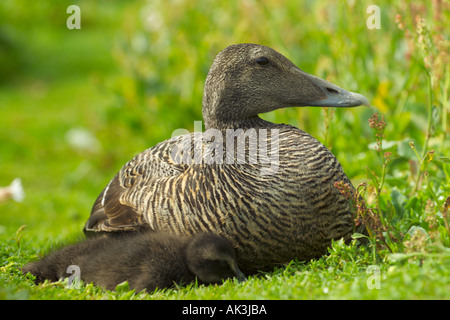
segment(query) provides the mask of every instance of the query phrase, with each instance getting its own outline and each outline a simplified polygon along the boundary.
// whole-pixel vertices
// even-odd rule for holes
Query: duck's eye
[[[260,65],[267,65],[269,63],[269,59],[265,57],[258,57],[256,60],[256,62]]]

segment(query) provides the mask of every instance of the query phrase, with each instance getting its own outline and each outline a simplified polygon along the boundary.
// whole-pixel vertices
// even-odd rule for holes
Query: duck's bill
[[[343,107],[370,106],[369,102],[367,98],[360,94],[348,91],[342,88],[327,81],[309,74],[304,73],[304,77],[311,81],[312,85],[317,87],[324,93],[316,100],[308,101],[303,105],[311,106],[334,107]]]

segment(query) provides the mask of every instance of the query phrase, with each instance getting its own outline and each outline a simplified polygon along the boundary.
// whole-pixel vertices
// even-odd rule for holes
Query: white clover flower
[[[69,130],[66,134],[66,140],[71,147],[79,151],[97,152],[100,148],[100,143],[93,134],[89,131],[85,129],[81,128],[74,128]]]
[[[15,178],[9,186],[0,188],[0,202],[5,201],[8,199],[12,198],[14,201],[18,202],[22,202],[25,196],[25,193],[23,188],[22,183],[20,178]]]

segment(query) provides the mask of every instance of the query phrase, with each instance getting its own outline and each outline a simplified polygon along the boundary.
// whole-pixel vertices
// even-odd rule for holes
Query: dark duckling
[[[74,265],[79,267],[80,277],[85,283],[93,283],[109,290],[114,290],[119,283],[128,281],[130,289],[153,291],[157,288],[165,288],[170,287],[177,283],[190,283],[197,277],[199,283],[207,284],[212,283],[217,283],[229,278],[236,277],[240,280],[246,280],[244,275],[237,266],[234,250],[230,243],[221,236],[209,233],[203,233],[192,236],[180,236],[159,232],[141,232],[126,234],[91,238],[85,241],[68,246],[49,254],[40,260],[25,265],[22,270],[24,274],[29,272],[36,276],[36,283],[42,282],[47,279],[53,282],[68,277],[73,273],[67,268]]]
[[[235,248],[239,266],[246,272],[272,268],[276,264],[286,263],[295,258],[306,261],[325,254],[333,239],[343,238],[348,242],[355,229],[351,206],[335,186],[340,181],[353,186],[335,156],[321,143],[307,133],[293,126],[268,122],[260,118],[259,114],[286,107],[303,106],[350,107],[369,104],[363,95],[347,91],[331,83],[304,72],[285,57],[269,47],[248,43],[229,46],[219,53],[214,61],[206,79],[203,101],[203,117],[206,130],[200,143],[195,142],[198,133],[185,134],[162,142],[138,155],[127,163],[123,167],[104,189],[95,202],[90,217],[85,226],[85,233],[128,231],[144,228],[168,231],[180,234],[193,234],[201,232],[211,232],[222,234],[230,240]],[[228,144],[239,147],[234,141],[244,140],[242,158],[232,149],[228,150]],[[204,151],[203,157],[194,158],[197,150]],[[219,139],[211,139],[212,134],[221,135]],[[188,157],[192,149],[194,157]],[[269,155],[264,158],[264,150]]]

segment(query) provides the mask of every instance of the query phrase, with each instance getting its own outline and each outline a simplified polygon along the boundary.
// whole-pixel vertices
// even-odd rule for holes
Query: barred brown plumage
[[[238,265],[247,272],[269,268],[276,264],[288,262],[293,259],[307,260],[323,255],[333,239],[350,239],[354,226],[350,205],[334,186],[338,180],[352,185],[335,156],[320,142],[305,132],[291,125],[270,123],[259,118],[258,114],[289,106],[323,106],[350,107],[369,104],[367,99],[302,71],[286,58],[269,47],[253,44],[239,44],[227,47],[216,57],[206,79],[203,101],[203,115],[206,131],[178,136],[162,142],[136,156],[123,167],[97,198],[85,227],[86,233],[127,231],[141,228],[169,231],[178,234],[193,234],[206,231],[224,235],[232,242],[237,251]]]

